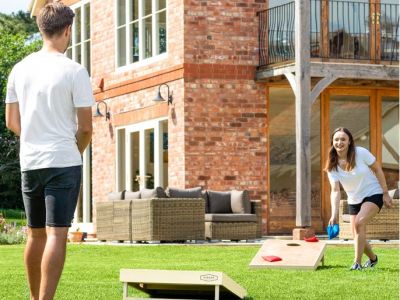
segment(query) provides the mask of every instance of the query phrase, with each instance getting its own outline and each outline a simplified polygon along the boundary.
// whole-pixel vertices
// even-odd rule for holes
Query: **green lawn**
[[[328,246],[325,258],[325,266],[315,271],[269,270],[249,270],[248,265],[252,258],[258,250],[259,246],[201,246],[180,245],[174,246],[158,245],[127,247],[111,246],[68,245],[68,255],[63,275],[55,299],[62,300],[122,299],[122,285],[119,281],[119,268],[134,268],[196,270],[223,271],[247,289],[249,295],[248,299],[359,299],[399,299],[399,251],[397,247],[390,248],[386,247],[382,248],[375,247],[379,256],[379,264],[376,269],[353,272],[347,271],[353,259],[353,248],[349,246]],[[23,266],[23,245],[15,246],[0,246],[0,299],[29,299]]]

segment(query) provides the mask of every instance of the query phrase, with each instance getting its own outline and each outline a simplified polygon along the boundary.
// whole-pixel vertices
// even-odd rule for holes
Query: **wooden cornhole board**
[[[124,283],[123,296],[123,300],[144,299],[128,297],[128,286],[131,286],[150,295],[154,299],[177,299],[169,297],[178,297],[178,299],[187,299],[193,297],[196,299],[242,299],[247,295],[247,291],[237,283],[225,274],[221,272],[197,271],[181,271],[159,270],[137,269],[120,269],[120,281]]]
[[[323,263],[324,252],[325,254],[326,243],[321,241],[315,242],[308,242],[297,240],[266,240],[253,259],[250,264],[250,268],[272,268],[295,269],[315,270],[321,261]],[[282,258],[282,261],[273,262],[269,262],[263,259],[262,256],[268,256],[273,255]]]

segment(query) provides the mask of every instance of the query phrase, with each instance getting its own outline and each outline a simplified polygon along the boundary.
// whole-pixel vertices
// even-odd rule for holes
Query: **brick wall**
[[[259,199],[263,201],[263,214],[264,232],[266,232],[267,168],[267,110],[265,88],[253,80],[258,62],[258,23],[256,12],[266,8],[267,1],[247,0],[249,1],[185,1],[185,62],[184,66],[185,80],[185,187],[200,185],[208,189],[220,190],[239,189],[249,189],[251,199]]]
[[[168,9],[167,26],[168,38],[167,53],[159,57],[120,68],[116,68],[115,61],[115,0],[91,0],[91,20],[92,82],[95,93],[96,100],[104,100],[107,104],[111,113],[111,122],[106,122],[104,118],[94,118],[94,130],[92,142],[92,177],[94,212],[93,210],[94,223],[96,214],[95,203],[105,201],[108,193],[116,190],[116,144],[115,129],[119,126],[124,126],[163,116],[169,115],[168,125],[170,134],[169,143],[169,183],[175,185],[182,185],[184,170],[183,100],[183,3],[178,0],[168,0]],[[173,92],[174,102],[172,108],[168,107],[166,103],[156,105],[152,100],[158,91],[158,86],[162,83],[168,83]],[[105,108],[101,107],[103,114]]]
[[[108,193],[115,190],[116,162],[115,127],[131,124],[162,114],[168,114],[169,145],[169,185],[179,187],[201,186],[214,190],[250,189],[252,199],[261,199],[266,204],[267,186],[267,116],[265,88],[254,82],[255,68],[258,63],[258,23],[256,12],[266,8],[267,2],[263,0],[229,1],[168,1],[168,53],[155,59],[115,69],[115,9],[114,0],[92,0],[92,78],[97,100],[106,100],[113,118],[109,124],[104,118],[94,119],[93,152],[92,166],[93,174],[93,202],[104,201]],[[151,101],[157,91],[158,85],[167,81],[174,96],[173,106],[154,105]],[[263,205],[265,215],[267,208]],[[182,68],[182,74],[177,74]]]

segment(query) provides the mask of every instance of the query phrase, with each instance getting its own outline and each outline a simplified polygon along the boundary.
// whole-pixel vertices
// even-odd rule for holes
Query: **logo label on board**
[[[200,278],[200,280],[207,281],[207,282],[214,281],[218,280],[218,276],[210,274],[204,274],[206,275],[201,275]]]

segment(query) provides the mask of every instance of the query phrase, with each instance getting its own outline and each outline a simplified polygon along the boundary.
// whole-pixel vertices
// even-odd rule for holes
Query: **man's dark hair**
[[[41,9],[37,18],[37,24],[41,32],[48,37],[51,37],[55,35],[60,35],[66,27],[72,25],[73,19],[75,15],[72,9],[65,5],[60,2],[52,2],[47,4]]]

